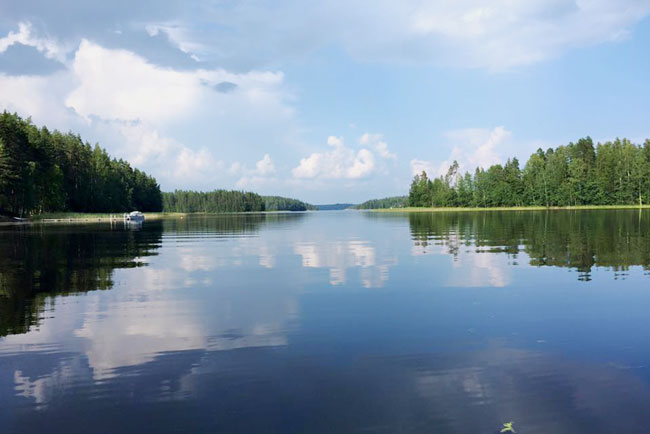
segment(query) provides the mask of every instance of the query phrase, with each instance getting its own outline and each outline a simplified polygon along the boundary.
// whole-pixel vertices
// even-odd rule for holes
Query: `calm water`
[[[513,421],[518,433],[646,433],[650,431],[650,211],[622,211],[414,214],[379,214],[355,212],[222,216],[146,222],[141,231],[108,225],[0,226],[0,431],[4,433],[441,433],[497,433],[504,422]]]

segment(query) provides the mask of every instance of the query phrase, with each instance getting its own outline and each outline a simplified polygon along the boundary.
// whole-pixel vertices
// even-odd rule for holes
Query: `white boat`
[[[138,211],[132,211],[134,212],[124,214],[124,219],[125,223],[140,224],[144,223],[144,214]]]

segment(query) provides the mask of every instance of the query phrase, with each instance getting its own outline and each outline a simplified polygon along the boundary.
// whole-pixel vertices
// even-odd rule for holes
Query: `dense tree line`
[[[5,111],[0,116],[0,214],[23,216],[53,211],[90,212],[118,212],[136,209],[144,211],[160,211],[162,206],[160,189],[155,179],[137,169],[133,169],[126,161],[113,159],[98,145],[92,146],[77,135],[70,133],[65,134],[34,126],[31,121]]]
[[[163,211],[170,212],[205,213],[232,212],[252,212],[265,210],[264,199],[259,195],[254,193],[238,191],[216,190],[208,192],[177,190],[173,192],[165,192],[162,194],[163,202]]]
[[[458,163],[454,162],[445,176],[429,179],[425,171],[413,178],[409,193],[409,206],[456,207],[543,206],[650,204],[650,139],[642,145],[636,145],[626,139],[594,145],[592,139],[588,137],[573,143],[544,151],[540,149],[530,157],[522,169],[517,158],[509,159],[504,165],[496,164],[487,169],[477,168],[474,174],[460,174]]]
[[[378,209],[397,208],[401,208],[409,206],[409,196],[395,196],[379,199],[374,199],[366,201],[354,207],[356,209]]]
[[[263,196],[265,209],[267,211],[297,211],[316,210],[317,208],[313,205],[306,203],[296,199],[288,198],[277,196]]]
[[[283,211],[302,211],[315,209],[314,206],[295,199],[273,196],[261,196],[255,193],[239,191],[217,190],[208,192],[177,190],[176,191],[162,193],[163,211],[168,212],[203,213],[242,212]]]

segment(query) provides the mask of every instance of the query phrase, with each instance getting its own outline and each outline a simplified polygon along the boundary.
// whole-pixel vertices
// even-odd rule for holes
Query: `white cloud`
[[[201,91],[200,72],[184,72],[161,68],[148,63],[142,58],[126,50],[110,50],[83,39],[72,63],[72,71],[80,84],[66,99],[65,104],[84,117],[96,116],[104,119],[117,120],[160,122],[170,119],[182,113],[187,113],[200,98]]]
[[[359,19],[358,28],[380,28],[384,31],[377,37],[377,32],[362,31],[346,33],[346,42],[353,54],[363,58],[385,60],[400,59],[417,63],[429,63],[500,70],[534,63],[554,57],[572,49],[625,38],[634,25],[650,13],[650,3],[646,0],[622,0],[618,1],[598,0],[583,1],[567,0],[493,0],[489,2],[478,0],[445,0],[430,2],[411,0],[392,2],[386,0],[372,5],[374,12],[363,15],[358,10],[355,19]]]
[[[215,175],[215,171],[221,171],[223,168],[223,163],[214,159],[209,150],[203,148],[197,151],[184,147],[177,156],[175,162],[175,169],[173,173],[175,178],[182,178],[186,181],[188,180],[213,179]]]
[[[512,133],[501,126],[492,129],[472,128],[451,131],[444,134],[448,141],[454,145],[450,158],[445,162],[447,167],[455,159],[463,166],[473,169],[477,167],[488,167],[494,164],[501,163],[511,155],[503,155],[503,147],[512,138]]]
[[[241,176],[235,185],[240,188],[250,188],[262,186],[277,181],[277,180],[274,176],[276,172],[275,165],[269,154],[265,154],[261,160],[257,161],[254,169],[249,169],[243,164],[239,162],[232,163],[229,170],[231,174],[237,175]]]
[[[177,69],[161,67],[127,50],[109,49],[88,40],[82,40],[63,69],[49,75],[29,76],[8,76],[0,73],[0,107],[32,118],[36,124],[65,131],[75,131],[91,142],[98,142],[117,158],[123,158],[156,177],[164,188],[214,188],[215,184],[233,185],[234,181],[215,155],[227,160],[239,157],[244,144],[248,150],[272,146],[281,154],[298,141],[293,109],[289,104],[292,95],[284,88],[284,76],[281,72],[255,71],[236,73],[220,69]],[[18,31],[0,39],[0,52],[14,43],[29,43],[53,54],[55,49],[33,36],[31,24],[21,24]],[[255,177],[268,177],[276,171],[270,156],[266,156],[253,168]]]
[[[161,32],[165,33],[171,42],[179,49],[185,53],[190,54],[193,59],[200,62],[199,53],[204,51],[208,48],[202,44],[194,42],[191,40],[188,34],[188,29],[178,22],[168,22],[166,23],[152,23],[145,25],[145,29],[150,36],[156,36]]]
[[[294,242],[294,253],[301,256],[303,268],[329,268],[329,283],[334,286],[346,284],[348,270],[358,268],[361,284],[367,288],[382,287],[389,279],[389,268],[397,264],[397,259],[393,257],[378,257],[375,247],[365,241],[357,240],[345,241],[307,242]]]
[[[459,163],[461,172],[472,171],[478,167],[488,168],[490,165],[503,163],[508,158],[513,157],[514,148],[511,139],[513,134],[501,125],[492,129],[478,128],[469,128],[449,131],[444,134],[445,139],[452,148],[449,157],[444,161],[437,163],[431,161],[416,159],[411,160],[410,165],[412,175],[420,174],[424,170],[431,177],[444,175],[455,159]]]
[[[410,164],[411,173],[413,176],[420,175],[423,171],[430,175],[435,175],[436,173],[433,163],[425,160],[415,159],[411,159]]]
[[[264,176],[269,175],[275,173],[275,167],[273,162],[269,154],[265,154],[262,160],[259,160],[256,164],[256,171],[260,176]]]
[[[388,146],[386,142],[382,140],[383,136],[380,134],[376,134],[364,133],[359,140],[359,144],[366,146],[371,146],[380,157],[384,159],[390,159],[394,160],[397,158],[396,154],[392,153],[388,150]]]
[[[47,58],[56,60],[62,63],[65,61],[66,50],[64,46],[60,44],[52,38],[42,38],[35,36],[31,23],[27,22],[20,22],[18,25],[18,32],[11,31],[4,37],[0,39],[0,53],[4,52],[11,46],[15,44],[20,44],[33,47],[43,54]]]
[[[292,173],[295,178],[352,179],[357,179],[367,177],[377,170],[375,155],[370,149],[363,148],[356,151],[345,146],[343,138],[341,137],[329,136],[327,142],[328,145],[333,148],[331,151],[310,154],[309,156],[301,159],[299,165],[293,169]],[[359,141],[361,145],[370,143],[369,135],[363,135]],[[393,155],[388,152],[387,147],[382,141],[383,145],[380,149],[384,149],[385,153],[382,157],[386,154]]]
[[[295,0],[267,3],[252,1],[225,2],[206,8],[196,8],[200,15],[191,12],[182,20],[149,26],[166,32],[182,51],[201,52],[201,56],[232,64],[260,64],[303,55],[320,47],[337,43],[357,59],[363,60],[443,65],[500,70],[531,64],[555,57],[573,49],[623,39],[630,33],[635,25],[650,13],[650,3],[646,0],[490,0],[441,0],[426,2],[419,0],[360,0],[352,3],[341,0],[332,0],[324,8],[322,4],[308,4]],[[216,30],[206,31],[211,26]]]

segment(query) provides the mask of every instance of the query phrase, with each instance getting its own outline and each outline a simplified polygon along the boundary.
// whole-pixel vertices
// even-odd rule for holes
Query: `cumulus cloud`
[[[71,70],[79,82],[78,87],[72,91],[65,101],[66,105],[84,117],[95,116],[105,119],[126,120],[164,121],[188,111],[199,98],[201,89],[200,78],[196,72],[184,72],[160,68],[148,63],[142,58],[126,50],[110,50],[83,39],[75,55]]]
[[[263,158],[256,163],[256,173],[262,176],[269,175],[275,172],[275,167],[273,162],[269,154],[265,154]]]
[[[394,160],[397,158],[396,154],[392,153],[388,150],[388,144],[383,140],[383,136],[380,134],[376,134],[364,133],[359,140],[360,145],[368,146],[372,147],[379,156],[384,159],[390,159]]]
[[[450,159],[444,163],[450,163],[456,160],[465,165],[473,168],[478,167],[487,167],[491,165],[503,162],[503,160],[511,155],[503,156],[503,146],[511,139],[512,135],[511,131],[506,130],[503,126],[498,126],[492,129],[473,128],[454,130],[446,133],[445,136],[449,142],[454,144]]]
[[[18,44],[34,47],[46,57],[61,62],[65,62],[66,51],[65,47],[52,38],[45,38],[37,37],[34,33],[31,23],[27,22],[20,22],[18,25],[18,31],[11,31],[4,37],[0,38],[0,53],[5,52],[11,45]]]
[[[265,154],[262,159],[256,162],[254,169],[249,169],[243,164],[239,162],[232,163],[229,170],[232,175],[241,175],[236,184],[239,188],[248,188],[257,187],[277,181],[275,177],[276,169],[273,161],[269,154]]]
[[[513,149],[511,139],[512,135],[511,131],[507,130],[501,125],[492,129],[478,128],[468,128],[449,131],[444,134],[445,139],[452,149],[448,158],[437,164],[431,161],[416,159],[411,160],[410,165],[412,175],[419,174],[424,170],[430,176],[440,176],[446,174],[448,168],[454,161],[458,161],[461,171],[471,171],[478,167],[486,168],[494,164],[503,163],[505,159],[511,157],[510,153]]]
[[[214,171],[222,169],[223,163],[216,161],[212,155],[208,150],[203,148],[197,151],[191,149],[184,146],[177,156],[175,162],[174,176],[180,178],[189,178],[193,179],[202,178],[206,176],[214,177]]]
[[[289,104],[290,94],[284,87],[284,77],[281,72],[263,71],[233,72],[222,69],[177,69],[159,66],[128,50],[107,48],[85,39],[69,51],[70,55],[60,70],[50,74],[37,76],[0,74],[0,103],[2,107],[33,118],[34,122],[65,131],[75,131],[91,142],[99,141],[113,155],[126,160],[157,177],[164,187],[213,188],[216,183],[232,183],[222,161],[239,157],[237,150],[245,143],[251,151],[257,142],[265,146],[291,145],[296,130],[293,119],[293,109]],[[49,56],[62,52],[49,39],[39,37],[28,22],[0,39],[0,52],[15,43],[28,44]],[[256,164],[255,174],[243,174],[249,178],[271,175],[276,169],[269,155]]]
[[[330,151],[318,153],[313,153],[307,157],[300,160],[300,164],[292,170],[294,178],[320,178],[343,179],[356,179],[365,177],[374,172],[376,166],[374,154],[370,150],[363,148],[357,151],[347,147],[345,145],[342,137],[329,136],[327,140],[327,144],[334,149]]]

